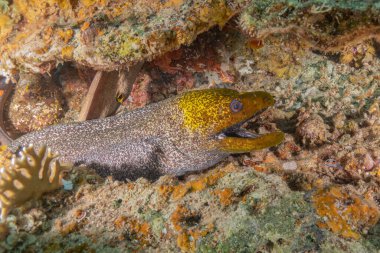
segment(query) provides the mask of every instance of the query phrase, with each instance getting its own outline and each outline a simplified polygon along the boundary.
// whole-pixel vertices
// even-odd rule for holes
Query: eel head
[[[243,128],[242,125],[256,116],[269,107],[274,105],[275,101],[272,95],[264,91],[246,92],[240,93],[234,90],[228,89],[211,89],[209,90],[199,90],[186,93],[182,96],[179,105],[183,112],[184,118],[183,123],[185,128],[195,133],[205,136],[209,139],[215,140],[213,144],[217,150],[228,153],[243,153],[278,145],[284,140],[284,133],[277,131],[261,135],[255,134]]]

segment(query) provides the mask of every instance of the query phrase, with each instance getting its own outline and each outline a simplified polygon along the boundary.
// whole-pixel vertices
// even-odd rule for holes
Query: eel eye
[[[237,112],[241,111],[243,109],[243,105],[242,102],[238,101],[240,100],[235,99],[230,103],[230,107],[231,111],[236,113]]]

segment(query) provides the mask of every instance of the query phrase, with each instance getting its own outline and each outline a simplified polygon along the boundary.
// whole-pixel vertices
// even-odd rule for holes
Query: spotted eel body
[[[101,175],[112,175],[117,179],[145,177],[150,179],[154,179],[163,174],[182,175],[189,172],[202,170],[216,164],[230,154],[247,152],[276,145],[282,141],[284,133],[276,132],[260,136],[250,135],[241,129],[240,125],[264,109],[274,104],[272,96],[265,92],[251,92],[241,93],[228,89],[212,89],[191,91],[145,107],[140,109],[103,119],[92,120],[84,122],[58,125],[24,135],[11,143],[8,147],[14,152],[32,143],[37,148],[45,144],[54,152],[59,152],[62,162],[70,162],[76,164],[84,164],[94,169]]]

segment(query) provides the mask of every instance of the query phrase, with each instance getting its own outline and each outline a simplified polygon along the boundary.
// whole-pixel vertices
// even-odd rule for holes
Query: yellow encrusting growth
[[[67,59],[67,60],[72,59],[74,51],[74,47],[72,46],[67,46],[63,48],[61,53],[62,57],[62,58]]]
[[[22,150],[19,157],[14,156],[11,166],[1,169],[0,176],[0,202],[2,210],[1,213],[1,219],[4,220],[6,216],[12,208],[19,206],[31,199],[37,199],[44,193],[57,189],[61,186],[61,180],[62,172],[69,170],[71,166],[66,165],[62,165],[56,160],[57,155],[53,154],[44,146],[36,153],[33,146],[32,145]]]
[[[7,15],[3,14],[0,13],[0,41],[3,37],[4,39],[12,30],[12,22],[11,18]]]
[[[71,29],[64,29],[66,30],[61,29],[59,31],[58,29],[58,34],[60,38],[61,39],[66,43],[68,43],[72,38],[74,34],[74,31]]]
[[[56,6],[65,11],[66,10],[71,9],[71,5],[69,0],[15,0],[14,2],[14,6],[17,11],[27,19],[25,20],[29,23],[34,23],[40,21],[40,17],[41,18],[45,16],[48,15],[50,9],[51,11]]]
[[[185,225],[187,219],[193,218],[197,216],[196,212],[190,210],[182,205],[178,205],[176,209],[171,215],[170,220],[175,231],[178,233],[177,238],[177,246],[180,248],[181,252],[196,252],[198,239],[203,237],[214,230],[214,224],[210,223],[205,226],[201,227],[202,226],[198,226],[191,228],[187,228]]]
[[[210,18],[212,19],[213,23],[217,24],[220,28],[224,28],[223,27],[228,20],[234,15],[234,13],[229,7],[228,9],[228,4],[222,1],[217,1],[207,5],[201,7],[203,8],[200,8],[200,20],[205,23],[209,22]]]
[[[214,191],[214,194],[219,197],[220,204],[224,207],[231,205],[233,202],[234,193],[232,188],[225,188],[223,189],[218,189]]]
[[[345,238],[349,238],[357,240],[360,239],[360,232],[373,226],[380,220],[380,211],[373,200],[364,198],[352,192],[349,192],[342,187],[334,186],[332,187],[318,190],[312,197],[313,204],[318,215],[323,218],[317,225],[321,228],[327,228]]]
[[[169,0],[171,1],[167,1],[164,5],[164,6],[169,8],[172,7],[178,8],[185,2],[182,0]]]

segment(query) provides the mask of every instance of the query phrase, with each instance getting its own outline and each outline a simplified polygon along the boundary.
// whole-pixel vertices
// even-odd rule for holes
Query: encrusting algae
[[[119,216],[114,222],[115,228],[118,230],[126,230],[129,232],[128,236],[133,238],[134,239],[139,241],[139,243],[142,247],[148,245],[149,243],[149,237],[151,233],[151,229],[149,223],[145,222],[141,222],[132,218],[131,218],[124,216]],[[120,236],[118,239],[121,241],[126,239],[125,236]]]
[[[380,211],[373,200],[366,199],[352,192],[348,191],[342,187],[334,186],[329,188],[319,190],[313,195],[312,200],[317,214],[324,220],[317,223],[318,226],[322,228],[328,228],[332,231],[344,237],[358,240],[360,237],[360,232],[373,226],[380,220]]]
[[[176,185],[168,185],[164,184],[159,187],[158,191],[163,198],[169,199],[169,197],[172,201],[176,201],[180,200],[189,193],[202,191],[214,185],[222,178],[228,173],[229,173],[237,169],[233,166],[226,166],[226,167],[213,173],[208,173],[201,176],[195,180],[191,180],[185,183],[180,183]]]
[[[187,223],[191,223],[192,220],[196,221],[198,218],[196,213],[181,205],[178,205],[174,212],[171,214],[170,220],[174,228],[177,233],[177,245],[181,250],[181,252],[195,252],[196,248],[197,240],[205,236],[209,233],[214,230],[214,225],[211,223],[203,227],[194,226],[189,228],[188,225],[184,225]]]

